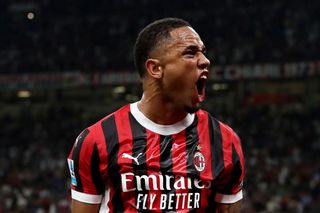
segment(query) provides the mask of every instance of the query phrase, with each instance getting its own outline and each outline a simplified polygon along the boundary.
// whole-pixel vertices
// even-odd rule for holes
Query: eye
[[[190,57],[191,57],[195,56],[196,52],[197,51],[189,50],[185,50],[187,51],[183,52],[183,55]]]

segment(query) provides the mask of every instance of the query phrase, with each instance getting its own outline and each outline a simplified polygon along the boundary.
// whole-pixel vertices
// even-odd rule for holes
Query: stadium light
[[[33,20],[35,18],[35,14],[33,12],[29,12],[27,13],[27,17],[29,20]]]
[[[30,98],[31,96],[31,92],[27,90],[21,90],[17,92],[17,97],[20,98]]]
[[[112,91],[113,94],[121,94],[125,93],[126,89],[126,87],[124,86],[116,86],[118,87],[114,87]]]
[[[225,90],[229,87],[228,86],[226,83],[213,83],[211,89],[212,87],[212,90],[216,91]]]

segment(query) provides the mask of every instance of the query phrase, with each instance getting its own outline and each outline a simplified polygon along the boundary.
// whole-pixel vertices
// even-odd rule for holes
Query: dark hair
[[[157,20],[146,26],[139,34],[136,40],[134,48],[134,60],[135,66],[138,71],[141,78],[143,78],[146,71],[145,66],[145,62],[149,57],[151,51],[158,47],[159,43],[166,39],[170,36],[170,32],[175,29],[186,26],[191,26],[187,21],[177,18],[162,18],[164,19]]]

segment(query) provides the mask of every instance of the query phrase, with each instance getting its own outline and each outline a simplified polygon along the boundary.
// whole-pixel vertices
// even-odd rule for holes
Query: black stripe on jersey
[[[147,175],[146,158],[146,152],[147,152],[146,148],[147,142],[146,129],[138,123],[132,115],[130,112],[129,116],[130,124],[132,135],[133,144],[132,151],[132,156],[137,158],[138,162],[138,164],[133,160],[132,159],[133,170],[134,168],[134,173],[138,175]]]
[[[114,212],[124,212],[123,202],[121,196],[121,178],[119,172],[120,168],[118,164],[119,141],[118,136],[117,127],[115,121],[114,115],[109,116],[106,120],[102,121],[102,127],[106,143],[107,150],[108,156],[108,172],[111,182],[113,185],[115,193],[111,199],[112,199],[112,204]]]
[[[160,171],[162,175],[168,174],[169,175],[174,175],[173,167],[172,154],[172,145],[173,139],[171,135],[166,136],[162,135],[160,135]],[[173,186],[175,181],[175,179],[174,178],[170,178],[169,181],[171,183],[167,183],[167,181],[168,180],[164,179],[164,184],[165,186],[168,184],[171,186],[171,190],[163,190],[162,189],[161,194],[167,194],[168,197],[170,193],[171,194],[175,194],[175,190]],[[173,205],[173,209],[170,210],[173,211],[175,210],[175,205]],[[163,212],[166,212],[164,209]]]
[[[236,151],[234,144],[232,144],[232,156],[233,168],[230,181],[227,185],[225,191],[221,191],[223,192],[221,193],[230,194],[232,193],[232,189],[233,187],[238,181],[239,180],[242,173],[242,167],[241,165],[239,156],[237,152]]]
[[[172,145],[173,139],[171,135],[168,136],[160,135],[160,170],[162,173],[163,174],[168,174],[172,175],[173,174],[173,170],[172,151]]]
[[[211,147],[212,153],[211,151],[212,167],[212,174],[213,178],[217,177],[224,168],[224,158],[222,140],[222,135],[220,127],[220,123],[214,118],[209,115],[208,121],[209,123],[210,141]]]
[[[134,157],[138,157],[137,159],[138,161],[138,165],[133,159],[133,168],[137,170],[136,174],[140,175],[144,174],[145,175],[147,174],[146,159],[146,155],[147,149],[146,151],[147,142],[146,129],[138,123],[132,115],[133,114],[129,113],[130,126],[131,128],[133,143],[132,152],[132,156]]]
[[[208,118],[209,132],[211,151],[212,167],[212,174],[213,178],[217,177],[224,168],[224,160],[223,155],[222,138],[221,131],[219,122],[214,118],[208,114]],[[206,208],[206,212],[215,212],[216,210],[216,203],[214,202],[208,202],[208,207]],[[214,201],[214,200],[216,193],[216,189],[212,188],[212,191],[208,199]],[[213,182],[212,185],[216,185]]]
[[[75,185],[75,190],[81,192],[83,192],[83,189],[81,179],[79,173],[79,167],[80,153],[82,145],[86,137],[89,133],[89,131],[90,130],[86,129],[77,137],[77,142],[75,143],[74,150],[72,154],[72,158],[74,162],[74,170],[77,183],[76,187]]]
[[[197,128],[198,122],[198,116],[195,115],[195,117],[194,121],[190,126],[186,128],[186,144],[187,164],[187,176],[192,178],[193,179],[195,178],[200,179],[200,172],[195,169],[194,162],[194,156],[197,151],[197,150],[199,143],[199,137]],[[194,189],[189,189],[188,193],[200,193],[201,195],[201,189],[192,188]],[[192,212],[196,212],[196,209],[192,209],[194,210],[189,210],[190,213]],[[201,203],[201,200],[198,202]]]
[[[104,192],[105,188],[105,186],[103,182],[102,177],[100,173],[99,164],[100,166],[100,159],[97,144],[94,144],[94,147],[91,159],[91,173],[92,179],[95,184],[97,193],[100,194],[101,194]]]
[[[132,161],[132,165],[134,174],[140,176],[144,175],[148,175],[148,173],[146,163],[146,157],[147,149],[146,151],[147,144],[147,140],[146,129],[138,123],[132,115],[130,112],[129,115],[130,125],[131,129],[133,142],[132,151],[132,156],[135,157],[138,162],[138,164],[133,159]],[[135,194],[137,200],[138,194],[148,194],[147,190],[138,191],[136,190]],[[141,180],[141,185],[142,189],[146,189],[146,184],[142,181]],[[141,209],[137,209],[139,213],[140,212],[148,212],[145,210]],[[137,189],[137,182],[135,178],[135,185]]]

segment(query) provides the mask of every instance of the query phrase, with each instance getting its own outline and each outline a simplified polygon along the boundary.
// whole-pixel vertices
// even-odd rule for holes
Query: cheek
[[[172,91],[182,93],[188,90],[186,89],[189,87],[190,87],[191,82],[190,77],[186,74],[176,75],[178,73],[175,73],[175,75],[167,76],[169,77],[163,79],[164,87],[164,89],[168,90],[172,92],[174,92]]]
[[[178,88],[191,86],[197,77],[195,76],[197,75],[196,70],[193,64],[194,63],[187,63],[183,62],[185,63],[180,63],[172,64],[167,67],[167,71],[165,74],[165,80],[171,87]]]

